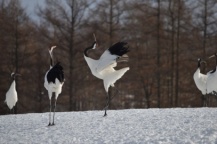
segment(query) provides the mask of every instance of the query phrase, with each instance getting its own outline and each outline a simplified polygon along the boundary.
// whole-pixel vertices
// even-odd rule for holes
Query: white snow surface
[[[217,144],[217,108],[174,108],[172,109],[139,109],[117,110],[108,110],[108,117],[103,117],[104,111],[67,112],[60,112],[56,113],[56,125],[48,127],[48,117],[49,113],[36,113],[0,116],[0,144],[12,144],[16,143],[35,144],[35,143],[50,144],[102,144],[106,143],[111,144],[182,144]]]

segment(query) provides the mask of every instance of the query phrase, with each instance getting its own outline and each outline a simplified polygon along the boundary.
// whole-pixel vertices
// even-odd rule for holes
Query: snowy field
[[[69,112],[60,112],[56,114],[56,125],[54,126],[48,127],[48,113],[36,114],[28,114],[10,115],[0,116],[0,144],[15,144],[22,143],[26,144],[39,143],[48,144],[46,143],[55,144],[101,144],[106,143],[123,144],[217,144],[217,108],[177,108],[175,109],[140,109],[118,110],[108,110],[108,117],[103,117],[104,111]]]

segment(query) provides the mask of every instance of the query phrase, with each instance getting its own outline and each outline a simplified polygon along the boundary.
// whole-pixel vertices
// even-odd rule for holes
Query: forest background
[[[49,57],[48,48],[55,44],[57,47],[54,51],[54,56],[56,61],[60,61],[64,68],[65,76],[65,82],[57,103],[57,111],[72,111],[101,110],[105,107],[106,95],[102,80],[98,79],[92,75],[84,59],[83,54],[84,49],[93,43],[93,32],[96,35],[99,46],[97,49],[90,52],[90,56],[96,59],[110,46],[119,41],[124,41],[128,42],[130,48],[129,57],[130,59],[128,63],[121,63],[116,69],[128,66],[131,68],[115,85],[120,91],[118,95],[112,101],[110,109],[147,108],[197,107],[202,107],[204,102],[208,96],[210,98],[208,107],[217,107],[217,98],[213,95],[203,96],[196,86],[193,80],[193,75],[197,68],[197,59],[201,58],[207,61],[207,65],[202,65],[201,73],[206,73],[216,67],[215,58],[209,59],[207,58],[217,52],[217,0],[138,0],[134,1],[128,0],[44,0],[43,6],[37,5],[34,10],[37,20],[29,15],[26,7],[22,6],[20,0],[0,0],[0,49],[1,53],[0,60],[0,114],[8,114],[9,110],[4,102],[6,93],[12,81],[10,76],[13,71],[22,74],[22,77],[17,77],[17,81],[18,102],[14,112],[18,113],[47,112],[49,109],[48,93],[44,87],[44,77],[46,72],[49,68]]]

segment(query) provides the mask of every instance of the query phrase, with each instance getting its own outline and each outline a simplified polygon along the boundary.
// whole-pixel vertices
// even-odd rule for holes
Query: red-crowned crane
[[[14,108],[18,100],[18,98],[16,88],[16,80],[15,82],[16,76],[20,76],[21,75],[13,72],[12,71],[11,76],[13,79],[13,80],[9,89],[6,94],[6,97],[5,102],[9,108],[11,112],[13,108],[13,114],[14,112]]]
[[[113,68],[117,66],[117,62],[123,61],[127,61],[128,59],[128,55],[127,57],[126,53],[129,52],[129,47],[128,47],[126,42],[118,42],[114,44],[104,52],[98,60],[95,60],[89,57],[88,55],[88,51],[92,49],[95,49],[97,45],[96,38],[93,44],[89,47],[84,50],[84,57],[90,69],[92,74],[96,77],[103,80],[105,90],[107,94],[107,99],[104,116],[107,116],[106,110],[108,109],[111,99],[110,93],[108,92],[110,86],[114,87],[115,82],[122,77],[125,73],[125,72],[129,70],[129,67],[126,67],[119,70],[116,70]]]
[[[64,75],[63,68],[60,64],[60,62],[57,62],[54,66],[53,57],[53,49],[57,47],[56,46],[52,46],[49,50],[50,58],[50,68],[47,72],[45,76],[45,78],[44,87],[48,90],[48,94],[50,102],[50,109],[49,118],[49,122],[48,126],[50,126],[55,125],[54,121],[55,115],[56,105],[57,99],[59,95],[62,91],[62,87],[64,83]],[[53,114],[53,121],[51,124],[51,119],[52,103],[51,101],[52,97],[52,93],[55,93],[55,100]]]
[[[207,77],[206,91],[207,89],[206,93],[208,94],[213,93],[211,94],[216,94],[217,92],[217,74],[216,70],[217,64],[217,53],[215,53],[215,54],[209,57],[210,58],[215,57],[216,59],[216,67],[211,71],[207,73],[208,79]]]
[[[202,74],[200,70],[200,67],[202,62],[207,63],[200,58],[198,60],[198,67],[196,71],[193,76],[194,81],[197,87],[201,92],[203,96],[203,98],[205,98],[206,92],[207,77],[209,77],[205,74]],[[204,107],[206,105],[208,105],[204,103]]]

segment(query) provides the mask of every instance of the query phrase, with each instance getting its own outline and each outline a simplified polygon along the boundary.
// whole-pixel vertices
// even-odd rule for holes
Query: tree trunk
[[[69,72],[69,81],[70,79],[69,84],[69,101],[70,109],[69,109],[70,111],[75,110],[76,110],[76,104],[74,96],[73,97],[74,92],[73,77],[73,70],[74,54],[73,50],[74,48],[74,25],[75,21],[74,16],[74,8],[75,0],[72,0],[71,11],[71,37],[69,47],[69,69],[70,67]]]
[[[203,23],[204,21],[203,35],[203,56],[205,59],[206,55],[206,44],[207,30],[207,25],[208,27],[207,20],[207,0],[205,0],[204,9],[204,18]]]
[[[173,90],[174,86],[173,88],[174,83],[173,85],[174,79],[174,55],[175,39],[175,25],[174,27],[175,22],[174,15],[173,6],[170,5],[175,3],[170,0],[169,5],[169,9],[171,16],[170,14],[171,18],[171,25],[172,29],[171,30],[171,71],[170,75],[171,79],[171,84],[170,82],[171,86],[170,84],[171,90],[171,95],[170,104],[172,108],[173,106],[173,100],[174,102],[173,95],[174,91]]]
[[[160,54],[161,56],[160,47],[160,0],[158,0],[158,4],[157,19],[157,95],[158,99],[157,100],[158,108],[162,107],[161,106],[161,89],[160,85],[161,83],[160,70],[160,66],[161,68],[160,63]]]
[[[110,0],[110,13],[109,17],[110,15],[109,19],[110,17],[109,22],[109,41],[110,47],[113,43],[113,0]]]
[[[180,44],[179,46],[180,31],[180,16],[181,18],[180,14],[181,6],[180,0],[178,0],[178,12],[177,27],[177,40],[176,44],[177,43],[176,58],[176,76],[175,91],[176,89],[175,94],[175,105],[176,107],[178,106],[178,102],[179,86],[179,52]]]
[[[205,2],[204,5],[204,10],[203,25],[204,23],[203,32],[203,46],[202,44],[203,48],[202,46],[203,52],[203,58],[207,57],[206,56],[206,46],[207,38],[206,40],[207,36],[207,29],[208,25],[207,20],[207,0],[203,1]],[[209,102],[209,98],[205,99],[207,98],[202,98],[202,103],[206,103],[204,102],[208,99]],[[207,68],[203,67],[201,71],[204,72],[205,72],[205,69]],[[202,106],[204,106],[203,104]]]

